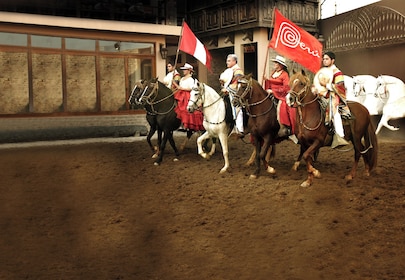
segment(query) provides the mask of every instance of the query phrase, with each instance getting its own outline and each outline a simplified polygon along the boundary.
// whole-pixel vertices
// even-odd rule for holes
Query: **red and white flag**
[[[210,69],[211,63],[211,57],[208,50],[206,48],[197,38],[189,27],[186,23],[187,22],[183,22],[183,24],[180,44],[179,48],[180,50],[193,56],[197,59],[209,69]]]
[[[321,68],[322,52],[322,45],[316,38],[287,19],[275,8],[275,21],[273,34],[268,47],[274,48],[279,53],[300,64],[315,73]]]

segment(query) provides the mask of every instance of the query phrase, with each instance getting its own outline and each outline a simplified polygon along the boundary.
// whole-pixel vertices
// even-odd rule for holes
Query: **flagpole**
[[[177,48],[175,61],[174,64],[174,68],[175,68],[173,72],[173,76],[172,78],[174,81],[175,72],[177,71],[176,66],[177,68],[177,64],[179,52],[179,48],[183,32],[184,21],[185,21],[183,17],[182,24],[181,32],[180,34]],[[177,90],[178,88],[179,84],[178,86],[177,84]]]
[[[180,34],[177,48],[175,62],[175,66],[176,68],[177,64],[179,52],[180,43],[182,38],[183,32],[183,28],[185,20],[183,17],[182,21],[182,25],[181,32]]]
[[[265,62],[263,71],[262,80],[262,85],[263,89],[265,85],[265,80],[264,78],[267,66],[267,64],[269,53],[269,47],[267,44],[267,48]],[[275,15],[275,7],[274,5],[273,10],[272,24],[271,26],[273,27],[271,27],[274,31]]]

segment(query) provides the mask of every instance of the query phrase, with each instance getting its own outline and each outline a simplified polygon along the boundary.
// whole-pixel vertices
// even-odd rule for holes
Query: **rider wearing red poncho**
[[[192,113],[188,112],[187,107],[190,97],[190,93],[192,88],[194,84],[194,78],[191,76],[194,71],[192,65],[186,63],[179,69],[183,70],[184,76],[180,80],[178,88],[173,97],[177,100],[177,105],[175,109],[177,116],[181,121],[184,128],[193,131],[204,131],[203,122],[203,116],[202,112],[197,110]]]
[[[279,137],[285,137],[294,134],[295,130],[296,114],[296,108],[289,107],[286,102],[285,98],[288,93],[290,89],[289,84],[289,74],[288,74],[286,62],[284,57],[277,55],[275,59],[271,59],[274,63],[274,67],[272,72],[269,78],[264,77],[265,81],[265,88],[268,93],[273,94],[273,96],[279,100],[278,105],[278,119],[280,124]]]

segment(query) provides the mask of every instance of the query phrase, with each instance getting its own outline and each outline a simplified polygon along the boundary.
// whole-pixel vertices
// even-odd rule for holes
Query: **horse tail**
[[[367,151],[365,157],[366,160],[369,166],[369,170],[371,171],[376,168],[377,164],[378,150],[378,146],[377,135],[375,134],[375,130],[374,125],[370,122],[368,126],[367,133],[365,138],[368,143],[372,148]]]

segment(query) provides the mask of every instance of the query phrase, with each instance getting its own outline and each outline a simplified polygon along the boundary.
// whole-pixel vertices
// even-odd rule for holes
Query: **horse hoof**
[[[257,179],[257,175],[252,175],[254,174],[250,175],[249,179]]]
[[[152,157],[153,159],[158,157],[158,155],[157,154],[153,154]]]
[[[315,170],[314,172],[313,170],[313,174],[315,178],[321,178],[321,172],[320,174],[319,170]]]
[[[353,176],[351,175],[346,175],[345,178],[346,181],[350,181],[353,180]]]
[[[219,174],[223,174],[223,173],[227,172],[227,168],[222,168],[219,173]]]
[[[200,153],[200,156],[205,159],[209,159],[209,157],[207,153]]]
[[[275,174],[276,172],[276,170],[274,168],[269,166],[267,169],[267,172],[271,174]]]
[[[304,181],[300,186],[304,188],[310,187],[311,185],[312,184],[306,181]]]
[[[176,162],[180,160],[178,158],[174,158],[173,161]]]
[[[293,171],[297,171],[300,164],[300,162],[295,162],[292,168]]]
[[[161,165],[157,162],[154,162],[155,167],[156,166],[157,166]]]

